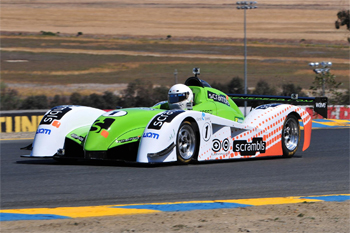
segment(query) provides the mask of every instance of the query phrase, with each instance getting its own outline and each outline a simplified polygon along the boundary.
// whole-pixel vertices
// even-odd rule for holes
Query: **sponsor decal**
[[[45,134],[50,135],[51,134],[51,130],[50,129],[40,128],[39,128],[36,133],[37,134]]]
[[[215,152],[219,152],[221,149],[221,143],[219,139],[213,139],[213,143],[212,150]]]
[[[210,118],[209,116],[208,118],[204,112],[202,112],[201,117],[197,117],[196,120],[199,121],[205,121],[203,120],[209,121],[210,119]]]
[[[327,103],[315,103],[315,106],[318,108],[326,108]]]
[[[275,107],[279,105],[282,105],[280,104],[276,103],[278,104],[274,103],[276,104],[267,104],[258,106],[256,109],[266,109],[271,107]]]
[[[115,110],[113,111],[107,112],[103,114],[103,116],[110,117],[119,117],[127,115],[127,112],[125,111]]]
[[[127,139],[117,140],[116,139],[116,143],[123,143],[132,141],[137,140],[139,140],[140,136],[135,136],[137,137],[132,137]]]
[[[226,153],[228,151],[230,147],[230,143],[228,139],[226,138],[225,138],[222,143],[222,148]]]
[[[57,106],[59,107],[52,108],[43,118],[40,123],[41,124],[50,124],[54,122],[55,120],[59,120],[67,113],[73,109],[68,106]],[[58,128],[60,126],[54,126]]]
[[[212,128],[210,123],[208,122],[206,122],[203,126],[202,133],[203,131],[203,135],[202,136],[204,141],[208,141],[211,137],[212,133]]]
[[[151,111],[154,111],[156,109],[152,108],[140,107],[139,109]],[[162,102],[166,102],[168,101],[164,101]],[[157,103],[157,105],[158,105],[158,104]],[[155,104],[155,106],[156,106],[156,105]]]
[[[245,121],[241,118],[237,118],[236,116],[235,121],[239,123],[243,123]]]
[[[266,147],[266,142],[262,140],[264,139],[262,138],[253,138],[252,142],[248,142],[245,140],[235,140],[233,144],[233,151],[236,152],[240,152],[241,155],[254,155],[257,153],[255,152],[265,153]]]
[[[90,130],[91,131],[96,131],[96,133],[100,133],[103,130],[107,132],[108,133],[106,130],[110,129],[109,128],[115,120],[115,119],[110,118],[106,118],[102,120],[99,120],[99,119],[95,121]]]
[[[147,132],[149,133],[144,133],[143,136],[143,138],[149,138],[158,139],[159,138],[159,134],[155,133]]]
[[[52,126],[55,126],[53,127],[59,128],[61,124],[61,122],[56,120],[54,122],[53,120]]]
[[[169,137],[169,141],[175,138],[176,133],[174,129],[173,130],[173,131]]]
[[[71,137],[80,141],[81,142],[83,142],[85,138],[85,137],[78,136],[77,134],[71,134]]]
[[[208,98],[211,99],[212,99],[217,102],[222,103],[228,106],[230,106],[229,102],[228,101],[228,96],[222,95],[222,94],[220,95],[209,91],[207,92],[208,94]]]
[[[334,108],[327,108],[328,97],[315,97],[314,107],[314,111],[320,115],[324,118],[329,118],[329,110]],[[315,114],[310,114],[311,116]]]
[[[102,130],[101,135],[102,136],[105,138],[107,138],[109,134],[109,132],[105,130]]]
[[[162,126],[163,126],[165,122],[169,123],[178,115],[184,112],[183,110],[169,110],[157,115],[151,122],[148,127],[148,129],[151,129],[160,130]]]
[[[224,152],[227,152],[228,151],[230,147],[230,143],[228,139],[226,137],[222,142],[218,139],[213,139],[213,144],[212,149],[215,153],[220,151],[222,148]]]
[[[213,110],[199,110],[202,112],[212,114],[213,112]]]

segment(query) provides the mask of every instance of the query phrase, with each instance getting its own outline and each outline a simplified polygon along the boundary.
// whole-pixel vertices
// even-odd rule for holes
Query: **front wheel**
[[[198,144],[195,132],[194,127],[191,122],[187,121],[183,121],[180,127],[177,134],[176,144],[177,162],[181,164],[185,164],[189,163],[192,159],[194,159],[197,153],[197,146]]]
[[[282,142],[283,156],[289,158],[293,156],[296,152],[298,148],[300,141],[300,129],[299,122],[296,116],[292,115],[288,115],[286,119],[283,126],[282,133]]]

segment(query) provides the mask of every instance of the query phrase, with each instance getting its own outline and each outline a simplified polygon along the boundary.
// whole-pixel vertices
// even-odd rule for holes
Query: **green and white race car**
[[[147,163],[177,162],[182,164],[186,164],[192,161],[203,161],[277,156],[292,157],[296,152],[300,143],[300,132],[299,120],[303,121],[304,131],[304,139],[303,150],[307,149],[310,143],[311,133],[311,117],[306,111],[297,106],[282,103],[272,104],[266,104],[255,108],[245,117],[231,98],[239,98],[235,95],[226,94],[212,87],[206,82],[198,78],[198,69],[194,69],[195,76],[187,79],[180,89],[172,88],[169,92],[169,99],[152,107],[143,107],[116,109],[108,112],[90,107],[69,105],[54,107],[45,114],[37,130],[32,146],[28,147],[32,150],[30,155],[22,155],[26,158],[53,158],[57,160],[81,159],[96,160],[108,160]],[[239,96],[251,100],[253,96]],[[190,91],[182,92],[181,88],[188,88]]]

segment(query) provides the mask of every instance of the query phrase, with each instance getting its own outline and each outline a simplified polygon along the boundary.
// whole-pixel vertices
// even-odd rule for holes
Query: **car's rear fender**
[[[265,106],[261,106],[254,110],[248,115],[243,123],[240,123],[228,120],[215,116],[211,116],[212,135],[209,140],[201,144],[198,157],[198,161],[250,158],[268,156],[279,156],[283,155],[281,138],[284,121],[288,115],[292,114],[303,120],[304,126],[304,135],[305,133],[303,151],[309,146],[311,134],[311,118],[306,111],[298,107],[290,105],[267,105]],[[253,149],[246,150],[245,146],[248,147],[254,143]]]
[[[297,118],[302,120],[304,127],[304,136],[303,151],[309,147],[311,139],[311,131],[312,121],[310,116],[305,110],[300,107],[292,105],[286,104],[266,104],[268,105],[263,105],[256,108],[249,113],[244,122],[246,124],[253,127],[261,129],[266,141],[267,150],[264,156],[273,155],[283,155],[281,141],[282,130],[284,122],[288,115],[292,114],[296,116]]]

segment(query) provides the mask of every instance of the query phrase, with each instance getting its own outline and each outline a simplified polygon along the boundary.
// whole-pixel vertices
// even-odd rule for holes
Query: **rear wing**
[[[299,97],[295,93],[290,96],[279,96],[259,95],[237,94],[226,94],[238,105],[244,104],[244,101],[247,101],[248,105],[249,105],[255,108],[259,105],[266,103],[283,103],[297,105],[313,105],[315,112],[319,114],[324,118],[328,118],[327,113],[328,97]]]

